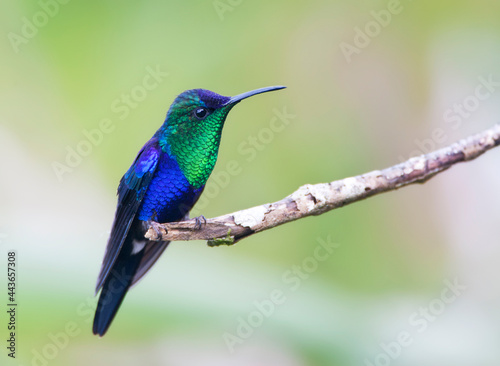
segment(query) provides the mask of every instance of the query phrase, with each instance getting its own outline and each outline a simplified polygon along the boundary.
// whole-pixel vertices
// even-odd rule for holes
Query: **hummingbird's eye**
[[[202,119],[204,119],[209,113],[207,109],[202,107],[195,109],[194,112],[195,117],[201,120]]]

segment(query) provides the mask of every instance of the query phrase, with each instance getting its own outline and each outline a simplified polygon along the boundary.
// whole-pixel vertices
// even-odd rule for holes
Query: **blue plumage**
[[[179,220],[183,218],[198,198],[204,187],[197,189],[190,185],[176,161],[167,154],[163,154],[160,159],[158,168],[148,188],[144,198],[142,206],[139,212],[138,219],[144,221],[153,220],[157,222],[170,222]]]

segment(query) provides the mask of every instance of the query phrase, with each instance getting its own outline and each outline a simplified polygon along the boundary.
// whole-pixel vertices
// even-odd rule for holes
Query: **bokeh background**
[[[174,242],[150,274],[129,293],[107,335],[101,340],[90,333],[95,301],[93,291],[114,213],[116,185],[142,145],[159,127],[172,100],[183,90],[202,87],[228,96],[267,85],[286,85],[288,89],[255,97],[238,105],[228,117],[209,195],[196,209],[208,218],[283,198],[303,184],[326,182],[393,165],[414,155],[436,149],[498,123],[500,108],[500,3],[496,1],[236,1],[69,1],[43,0],[0,3],[1,34],[0,231],[1,340],[7,339],[6,251],[18,251],[18,340],[16,360],[9,359],[2,340],[1,365],[415,365],[498,365],[500,361],[500,268],[499,223],[500,150],[455,167],[423,185],[413,186],[372,198],[314,218],[307,218],[251,237],[231,247],[208,248],[203,242]],[[292,115],[287,122],[270,134],[273,118],[284,111]],[[322,241],[336,245],[321,261],[314,254]],[[257,314],[277,290],[283,301]],[[227,164],[236,161],[240,171],[224,180]],[[291,271],[309,269],[299,280]],[[155,83],[143,84],[153,69]],[[253,137],[260,145],[248,152]],[[254,322],[249,331],[242,322]]]

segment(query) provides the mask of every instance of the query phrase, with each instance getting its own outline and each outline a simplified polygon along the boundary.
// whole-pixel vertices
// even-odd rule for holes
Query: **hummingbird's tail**
[[[131,285],[140,263],[143,255],[142,251],[135,254],[119,255],[108,276],[103,285],[98,302],[93,325],[93,334],[102,336],[106,333],[120,306],[127,292]]]
[[[106,275],[101,291],[94,319],[93,328],[93,334],[102,336],[106,333],[120,306],[129,288],[137,283],[151,268],[169,244],[169,241],[151,241],[144,239],[142,240],[135,238],[131,232],[127,237],[119,254],[112,266],[110,271]],[[141,231],[136,237],[144,237]]]

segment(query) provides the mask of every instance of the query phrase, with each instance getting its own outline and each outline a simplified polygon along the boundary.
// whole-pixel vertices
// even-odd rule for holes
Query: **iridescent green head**
[[[222,130],[226,118],[230,110],[240,101],[253,95],[285,88],[282,86],[274,86],[255,90],[232,97],[226,97],[205,89],[196,89],[185,91],[177,97],[170,107],[163,125],[157,132],[155,136],[159,139],[162,149],[177,160],[180,168],[191,185],[198,188],[205,184],[216,163]]]

